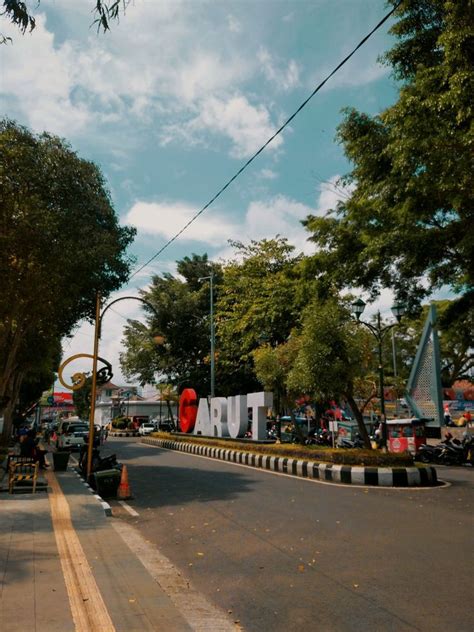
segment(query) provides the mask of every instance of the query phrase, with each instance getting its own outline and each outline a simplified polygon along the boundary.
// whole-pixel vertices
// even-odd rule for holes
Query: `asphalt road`
[[[147,540],[155,544],[214,604],[230,612],[246,631],[315,630],[322,632],[391,631],[472,632],[473,534],[474,468],[440,468],[440,477],[453,483],[450,487],[427,490],[387,490],[336,486],[282,476],[140,444],[138,440],[108,440],[108,445],[127,466],[134,499],[128,502],[140,515],[133,518],[115,503],[114,513],[135,526]]]

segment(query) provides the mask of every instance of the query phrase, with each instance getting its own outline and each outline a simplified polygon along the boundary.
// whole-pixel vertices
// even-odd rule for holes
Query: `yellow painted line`
[[[76,632],[115,632],[115,628],[106,607],[72,522],[68,503],[53,472],[47,471],[47,479],[52,491],[49,498],[53,525],[63,573],[69,599]]]

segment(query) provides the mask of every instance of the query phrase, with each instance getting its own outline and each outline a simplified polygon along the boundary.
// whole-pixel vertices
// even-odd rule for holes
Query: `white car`
[[[155,426],[154,424],[149,422],[144,422],[139,428],[139,435],[145,436],[146,435],[150,434],[155,431]]]
[[[58,432],[57,445],[56,443],[58,449],[78,449],[85,444],[84,438],[88,435],[89,429],[89,425],[80,421],[65,421],[60,423],[60,427]]]

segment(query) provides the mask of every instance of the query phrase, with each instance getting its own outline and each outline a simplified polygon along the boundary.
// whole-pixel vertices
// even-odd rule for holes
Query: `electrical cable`
[[[128,280],[131,279],[155,259],[169,246],[203,213],[210,207],[213,203],[240,175],[288,125],[320,90],[327,82],[365,43],[392,15],[398,8],[401,4],[403,0],[400,0],[379,22],[357,45],[318,85],[306,99],[301,104],[297,109],[281,126],[242,166],[194,216],[171,238],[149,259],[132,273]]]

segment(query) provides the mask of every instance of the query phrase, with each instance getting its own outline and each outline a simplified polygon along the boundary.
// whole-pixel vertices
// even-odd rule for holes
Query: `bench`
[[[9,480],[8,478],[9,493],[13,493],[15,483],[27,480],[33,480],[33,493],[35,493],[38,476],[39,463],[32,458],[18,455],[8,455],[8,466],[7,464]]]

